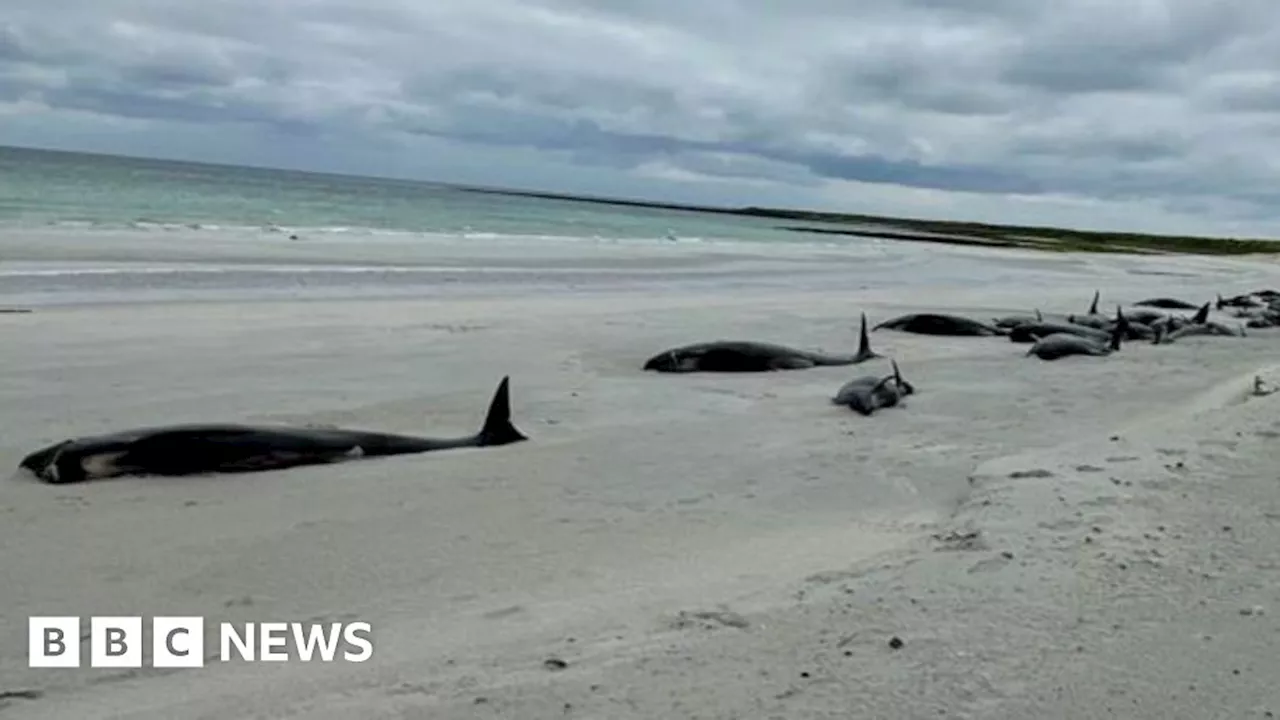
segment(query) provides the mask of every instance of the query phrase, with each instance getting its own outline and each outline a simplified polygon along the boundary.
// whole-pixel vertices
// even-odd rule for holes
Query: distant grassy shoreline
[[[1280,253],[1280,240],[1087,231],[1061,228],[930,220],[756,207],[728,208],[578,196],[544,192],[483,188],[464,188],[470,192],[624,206],[818,223],[837,227],[821,227],[802,224],[778,225],[784,231],[858,236],[907,241],[976,246],[1021,248],[1055,252],[1097,252],[1101,253],[1239,255]],[[839,225],[861,225],[842,229]]]

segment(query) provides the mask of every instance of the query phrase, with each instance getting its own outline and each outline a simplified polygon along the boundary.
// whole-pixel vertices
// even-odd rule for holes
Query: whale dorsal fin
[[[871,349],[868,330],[868,324],[865,312],[861,313],[859,344],[856,358],[863,360],[879,357],[880,356]]]
[[[1197,312],[1193,317],[1191,322],[1194,324],[1204,324],[1207,320],[1210,309],[1210,303],[1206,302]]]

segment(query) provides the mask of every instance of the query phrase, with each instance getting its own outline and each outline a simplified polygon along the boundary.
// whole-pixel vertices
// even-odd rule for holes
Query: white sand
[[[894,284],[855,274],[860,258],[833,250],[617,250],[582,248],[577,267],[650,268],[639,287],[544,290],[570,262],[529,253],[523,266],[540,280],[416,298],[52,306],[0,318],[5,367],[0,379],[0,464],[12,469],[26,452],[63,437],[159,423],[220,420],[330,423],[398,432],[460,436],[475,431],[500,376],[512,376],[513,421],[533,439],[518,445],[220,478],[130,479],[57,488],[17,473],[0,487],[0,692],[31,690],[34,697],[0,699],[0,712],[11,718],[803,718],[1262,717],[1280,707],[1280,484],[1276,479],[1279,394],[1242,402],[1256,372],[1280,381],[1280,331],[1255,331],[1246,339],[1190,338],[1167,348],[1135,343],[1115,357],[1040,362],[1005,340],[873,333],[875,349],[896,358],[920,394],[867,419],[827,402],[842,382],[888,363],[753,376],[659,376],[638,371],[645,357],[674,344],[731,336],[850,351],[859,310],[876,322],[906,309],[943,309],[984,318],[1038,304],[1046,311],[1080,312],[1096,286],[1108,304],[1164,293],[1199,299],[1266,286],[1280,273],[1262,261],[1005,256],[938,247],[929,270],[989,267],[1001,289],[940,277],[929,288],[913,284],[909,264]],[[368,620],[375,628],[375,657],[365,664],[212,664],[196,671],[31,670],[25,667],[28,615],[204,615],[212,621]],[[708,269],[696,285],[657,272],[663,264]],[[971,544],[938,542],[933,536],[978,531]],[[558,672],[543,666],[552,656],[569,664]],[[458,250],[450,262],[483,264]],[[1132,274],[1135,267],[1185,275]]]

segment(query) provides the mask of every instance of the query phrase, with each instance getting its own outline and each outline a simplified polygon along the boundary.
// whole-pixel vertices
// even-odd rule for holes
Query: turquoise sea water
[[[409,232],[475,236],[478,240],[490,235],[613,239],[696,239],[781,242],[801,240],[798,234],[777,229],[778,221],[721,215],[481,193],[433,183],[58,152],[0,147],[0,226],[134,227],[176,226],[213,231],[252,228],[281,229],[301,233]]]
[[[773,219],[494,194],[430,183],[31,150],[0,147],[0,307],[212,299],[405,296],[428,297],[462,293],[625,291],[652,294],[676,287],[732,288],[743,293],[776,288],[831,289],[906,287],[1042,286],[1094,276],[1105,267],[1131,281],[1138,272],[1151,274],[1162,261],[1152,258],[1083,259],[1058,255],[1038,257],[943,245],[788,231]]]
[[[658,288],[667,283],[719,282],[726,272],[773,283],[768,269],[727,268],[697,257],[701,248],[724,250],[730,246],[843,247],[875,256],[914,252],[903,244],[849,236],[801,233],[779,229],[779,220],[492,193],[434,183],[0,147],[0,306],[200,298],[423,295],[460,291],[515,292],[532,287],[556,290]],[[627,246],[648,248],[630,255]]]

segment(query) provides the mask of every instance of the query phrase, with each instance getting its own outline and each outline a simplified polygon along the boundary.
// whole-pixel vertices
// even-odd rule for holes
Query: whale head
[[[73,441],[68,439],[33,452],[25,457],[20,461],[19,466],[35,474],[39,475],[49,467],[56,458],[60,450]]]
[[[696,356],[673,350],[658,354],[646,361],[642,369],[652,371],[673,373],[678,372],[691,372],[697,369],[697,360]]]

